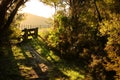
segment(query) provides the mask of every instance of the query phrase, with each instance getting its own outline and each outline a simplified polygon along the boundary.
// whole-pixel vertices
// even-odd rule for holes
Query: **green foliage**
[[[111,20],[107,20],[102,22],[104,23],[101,23],[101,26],[100,31],[102,35],[107,35],[108,37],[108,41],[106,45],[105,50],[107,51],[107,55],[108,55],[106,59],[105,58],[105,62],[108,64],[105,64],[105,68],[109,71],[112,70],[116,72],[115,76],[113,76],[117,78],[115,79],[118,80],[120,75],[119,73],[120,73],[119,67],[120,63],[120,59],[119,61],[120,57],[119,55],[120,53],[120,36],[119,38],[120,30],[120,25],[119,18],[120,16],[119,15],[115,16],[117,15],[113,15],[113,19]]]
[[[21,32],[19,28],[18,28],[23,20],[25,19],[25,14],[21,13],[18,13],[14,18],[13,22],[11,23],[10,30],[14,31],[12,32],[14,33],[10,36],[19,37],[21,34]]]
[[[24,14],[20,14],[16,15],[8,30],[8,32],[6,32],[8,37],[10,38],[8,39],[16,39],[20,37],[22,32],[18,27],[20,24],[20,23],[24,18]]]
[[[48,45],[55,47],[58,45],[59,40],[58,33],[53,30],[50,32],[50,36],[49,34],[47,41],[49,42]]]
[[[61,42],[60,37],[60,36],[65,35],[63,34],[67,32],[64,26],[68,27],[67,26],[68,22],[65,21],[67,21],[67,17],[63,15],[59,14],[58,13],[55,17],[56,24],[55,22],[56,25],[54,26],[58,28],[52,28],[54,29],[50,31],[50,34],[48,38],[48,42],[52,44],[49,44],[54,47],[58,47],[59,43]]]
[[[116,77],[120,73],[119,68],[119,62],[120,56],[119,58],[120,48],[120,36],[119,38],[120,33],[119,28],[120,30],[119,17],[119,9],[120,8],[116,9],[116,6],[117,8],[119,3],[118,0],[96,0],[90,1],[86,0],[80,1],[71,0],[67,1],[69,8],[68,7],[68,12],[62,11],[63,10],[56,12],[56,13],[54,17],[54,29],[52,33],[52,34],[49,35],[49,37],[48,41],[51,41],[51,44],[55,44],[54,46],[60,53],[60,57],[64,58],[65,59],[69,58],[72,59],[80,59],[80,64],[83,65],[84,69],[85,67],[88,74],[87,73],[86,79],[95,80],[107,80],[111,79],[112,80],[118,79],[120,78]],[[100,72],[100,76],[99,74]]]
[[[9,37],[11,39],[15,39],[16,37],[16,39],[20,37],[22,32],[17,28],[12,26],[9,28],[11,28],[10,31],[11,33]]]
[[[113,20],[106,20],[102,22],[104,23],[101,23],[101,26],[100,31],[102,35],[107,35],[108,37],[109,35],[107,44],[120,44],[120,40],[119,36],[120,30],[119,32],[120,27],[119,24],[120,26],[119,19],[117,17],[113,17]],[[118,17],[119,17],[119,16],[118,15]]]

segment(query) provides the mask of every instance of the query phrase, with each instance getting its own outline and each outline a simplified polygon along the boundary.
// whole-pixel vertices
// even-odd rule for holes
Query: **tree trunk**
[[[99,22],[103,21],[102,20],[102,17],[99,10],[98,9],[96,2],[96,0],[94,0],[95,9],[96,9],[98,17]]]

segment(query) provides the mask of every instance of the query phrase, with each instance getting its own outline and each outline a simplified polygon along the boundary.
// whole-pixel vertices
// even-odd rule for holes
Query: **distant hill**
[[[21,25],[27,25],[40,26],[41,24],[42,27],[46,27],[51,26],[51,20],[47,18],[35,15],[27,13],[25,13],[25,18],[21,23]]]

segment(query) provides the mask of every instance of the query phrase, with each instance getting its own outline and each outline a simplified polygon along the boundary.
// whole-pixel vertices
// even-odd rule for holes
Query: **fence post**
[[[25,28],[24,30],[23,41],[27,41],[28,39],[28,29]]]
[[[38,28],[35,28],[35,38],[37,38],[38,34]]]

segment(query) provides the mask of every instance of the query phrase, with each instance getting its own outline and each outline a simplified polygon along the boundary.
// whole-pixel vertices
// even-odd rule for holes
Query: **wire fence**
[[[34,25],[24,24],[26,25],[21,24],[23,25],[18,25],[17,28],[21,30],[28,29],[37,28],[41,29],[39,28],[49,28],[51,26],[47,25]]]

